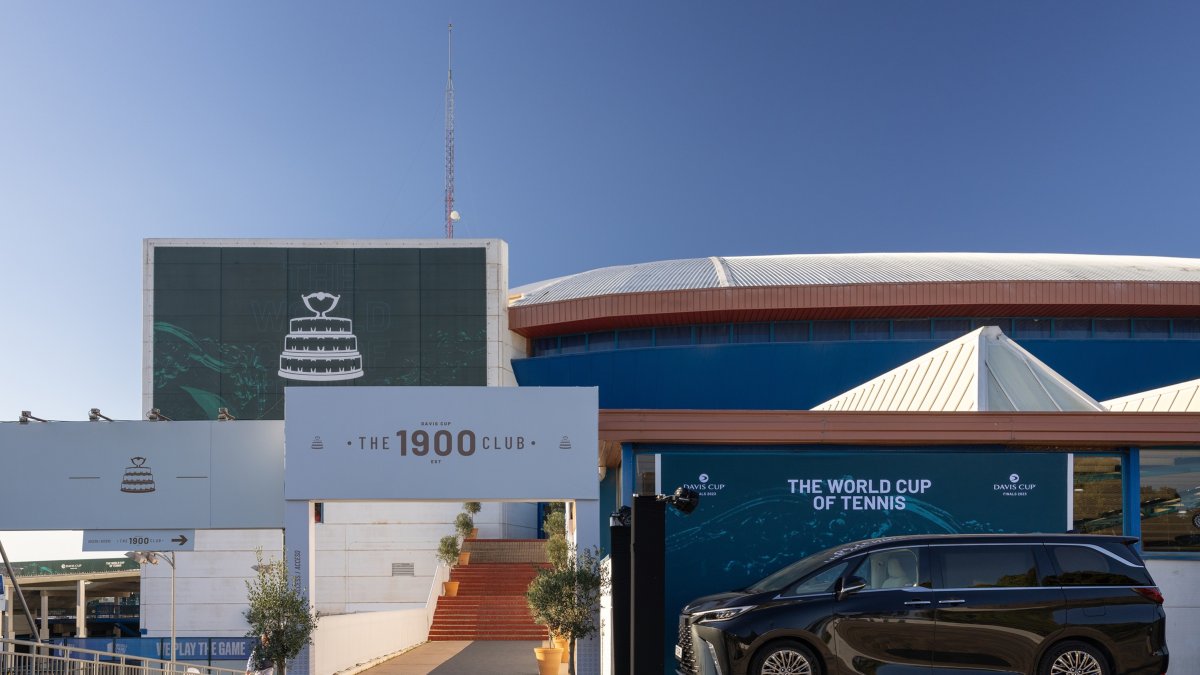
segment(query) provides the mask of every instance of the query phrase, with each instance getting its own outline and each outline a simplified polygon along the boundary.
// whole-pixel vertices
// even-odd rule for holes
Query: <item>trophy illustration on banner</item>
[[[155,491],[155,484],[151,469],[145,466],[146,458],[138,456],[131,458],[131,465],[125,469],[120,487],[121,492],[136,494],[147,494]]]
[[[285,338],[278,374],[287,379],[314,381],[330,381],[354,379],[363,376],[362,360],[351,319],[327,316],[337,305],[341,296],[322,291],[300,296],[306,307],[314,316],[290,319],[289,326],[290,331]]]

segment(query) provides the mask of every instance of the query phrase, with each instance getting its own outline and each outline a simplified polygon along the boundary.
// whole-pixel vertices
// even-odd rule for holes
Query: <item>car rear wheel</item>
[[[1054,647],[1047,653],[1042,662],[1042,666],[1039,671],[1040,675],[1110,675],[1110,670],[1103,654],[1093,646],[1080,642],[1065,642]]]
[[[751,671],[752,675],[821,675],[821,666],[809,648],[801,643],[794,641],[781,641],[769,645],[757,655]]]

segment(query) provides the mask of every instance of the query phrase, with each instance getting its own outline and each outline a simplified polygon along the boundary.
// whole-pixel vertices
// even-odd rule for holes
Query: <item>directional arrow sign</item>
[[[84,530],[82,551],[194,551],[195,530],[182,530],[152,529],[150,530]]]

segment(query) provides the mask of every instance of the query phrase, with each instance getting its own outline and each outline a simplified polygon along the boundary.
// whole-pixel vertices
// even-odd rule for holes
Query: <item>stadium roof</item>
[[[827,411],[978,412],[1101,411],[1103,407],[1056,372],[1003,334],[999,328],[990,325],[965,335],[813,408]]]
[[[1114,412],[1200,412],[1200,379],[1197,379],[1101,402],[1103,406]]]
[[[1066,254],[976,253],[857,253],[716,257],[660,261],[602,268],[512,288],[512,307],[606,295],[704,289],[835,285],[997,281],[1136,282],[1171,282],[1200,283],[1200,259],[1157,257]]]

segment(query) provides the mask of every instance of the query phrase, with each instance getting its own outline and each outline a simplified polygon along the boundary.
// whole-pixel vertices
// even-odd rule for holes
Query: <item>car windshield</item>
[[[801,559],[785,567],[747,587],[744,591],[752,593],[779,592],[791,586],[797,582],[828,564],[840,559],[849,552],[846,546],[839,546],[824,550]]]

